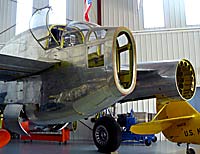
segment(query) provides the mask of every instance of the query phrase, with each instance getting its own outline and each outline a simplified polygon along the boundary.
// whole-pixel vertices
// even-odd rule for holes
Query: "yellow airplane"
[[[138,134],[156,134],[162,131],[162,132],[167,139],[173,142],[179,143],[177,144],[183,143],[187,143],[187,145],[186,154],[195,154],[195,153],[194,149],[188,147],[190,143],[195,144],[200,144],[199,135],[200,137],[200,113],[191,106],[188,102],[184,101],[173,101],[167,100],[157,99],[157,113],[156,115],[151,122],[138,124],[133,126],[130,128],[131,132]]]

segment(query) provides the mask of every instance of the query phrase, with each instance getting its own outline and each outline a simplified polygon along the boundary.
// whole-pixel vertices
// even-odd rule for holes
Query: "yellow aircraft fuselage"
[[[195,114],[193,119],[187,120],[173,125],[167,129],[163,131],[163,133],[167,139],[173,142],[181,143],[185,143],[200,144],[200,114]]]

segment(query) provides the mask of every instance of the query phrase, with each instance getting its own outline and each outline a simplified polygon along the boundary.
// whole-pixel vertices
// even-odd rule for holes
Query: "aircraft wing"
[[[156,78],[161,78],[161,77],[158,72],[157,70],[153,69],[137,69],[137,78],[141,80],[145,78],[151,77]]]
[[[179,61],[167,61],[151,62],[141,63],[137,64],[137,76],[135,88],[134,90],[123,97],[119,102],[120,103],[131,101],[135,101],[144,99],[155,98],[165,98],[177,100],[188,100],[192,98],[195,92],[196,82],[195,72],[192,65],[191,64],[188,60],[183,59]],[[126,68],[119,67],[121,70]],[[127,70],[130,67],[126,67]]]
[[[154,98],[155,96],[150,93],[148,96],[149,90],[147,87],[151,87],[153,85],[149,85],[149,83],[153,83],[152,79],[159,82],[162,78],[157,70],[153,69],[148,69],[138,68],[137,71],[137,81],[135,90],[131,93],[125,96],[118,100],[118,102],[122,103],[130,101],[140,100],[145,99]],[[129,69],[128,68],[128,66],[123,66],[123,70]],[[139,87],[139,86],[144,85],[143,87]],[[139,89],[139,93],[138,91]]]
[[[7,55],[0,54],[0,81],[12,81],[33,75],[38,74],[43,71],[55,65],[57,63],[55,62],[47,62],[35,60],[18,57],[11,56]]]
[[[188,120],[194,117],[194,115],[190,115],[192,116],[187,116],[174,118],[159,120],[155,120],[150,122],[138,124],[131,126],[130,131],[136,134],[156,134],[166,129],[175,123],[177,123],[184,120]]]
[[[169,102],[168,104],[163,105],[163,107],[159,109],[157,108],[159,110],[158,112],[151,122],[144,123],[138,124],[131,126],[130,131],[136,134],[156,134],[162,131],[163,131],[173,125],[178,125],[178,124],[191,119],[195,117],[195,116],[199,116],[199,114],[188,102],[184,101],[177,101],[173,102]],[[157,104],[162,102],[161,100],[157,100]]]

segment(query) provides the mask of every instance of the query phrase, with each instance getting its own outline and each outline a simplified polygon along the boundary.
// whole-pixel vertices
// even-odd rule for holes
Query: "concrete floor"
[[[72,141],[68,142],[65,146],[64,144],[59,145],[58,143],[52,142],[46,142],[36,141],[25,143],[21,141],[16,140],[12,140],[8,145],[0,149],[0,154],[99,154],[93,142],[84,141],[86,142],[80,141]],[[173,143],[166,141],[157,141],[159,142],[155,143],[148,147],[143,145],[135,144],[136,145],[130,144],[126,144],[122,143],[122,144],[116,153],[121,154],[185,154],[185,144],[179,147],[174,143]],[[190,145],[195,149],[196,153],[196,154],[200,154],[200,146],[196,145]]]

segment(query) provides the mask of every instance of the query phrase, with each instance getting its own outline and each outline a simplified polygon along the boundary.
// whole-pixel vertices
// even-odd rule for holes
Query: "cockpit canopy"
[[[34,12],[32,17],[30,21],[30,31],[33,36],[43,49],[46,50],[57,47],[65,48],[71,46],[79,45],[84,43],[86,39],[88,34],[94,27],[98,27],[98,25],[90,23],[84,22],[76,22],[72,21],[64,25],[52,25],[48,23],[49,15],[51,8],[49,7],[44,7],[46,8],[39,9]],[[96,36],[94,37],[97,37],[97,33]]]

